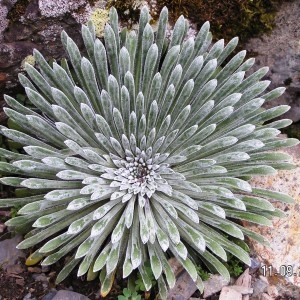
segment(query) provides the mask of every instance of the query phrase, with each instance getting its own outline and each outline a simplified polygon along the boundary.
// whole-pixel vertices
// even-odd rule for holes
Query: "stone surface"
[[[247,43],[245,47],[251,54],[255,54],[256,62],[254,70],[264,66],[269,66],[270,70],[266,79],[270,79],[272,82],[269,88],[274,88],[280,86],[284,86],[287,88],[286,93],[279,98],[267,103],[265,107],[272,107],[281,104],[287,104],[291,106],[291,110],[280,118],[290,118],[295,122],[300,120],[300,28],[299,24],[300,14],[300,0],[295,0],[288,2],[284,2],[278,12],[275,21],[276,27],[269,36],[266,34],[257,38],[253,38]]]
[[[23,257],[26,255],[20,250],[15,247],[21,242],[22,238],[21,236],[15,236],[14,238],[5,240],[0,242],[0,267],[4,269],[5,269],[10,265],[14,265],[18,259],[19,257]]]
[[[255,297],[264,292],[265,292],[268,285],[268,281],[262,276],[260,276],[260,278],[253,282],[255,283],[252,284],[253,290],[252,298],[253,297]]]
[[[178,275],[175,286],[170,290],[168,291],[167,300],[182,300],[189,299],[194,293],[197,289],[197,286],[186,271],[183,272]]]
[[[300,143],[296,146],[291,148],[281,149],[280,151],[291,155],[296,168],[292,170],[284,170],[278,171],[278,174],[273,176],[259,177],[252,180],[252,186],[260,187],[285,193],[291,196],[295,199],[295,204],[286,204],[277,202],[275,205],[286,213],[287,217],[282,219],[274,218],[272,228],[263,226],[249,225],[245,225],[250,229],[259,233],[265,237],[270,243],[270,247],[264,246],[253,241],[251,244],[260,261],[268,266],[272,265],[272,274],[265,274],[276,276],[275,272],[282,273],[286,272],[286,266],[291,265],[293,269],[293,275],[295,272],[298,276],[292,276],[286,277],[294,284],[300,286],[300,264],[299,255],[300,241],[299,237],[300,219],[300,187],[299,183],[300,173]]]
[[[276,298],[279,294],[277,287],[273,285],[271,285],[267,287],[267,292],[271,297]]]
[[[61,44],[60,37],[61,31],[64,30],[71,36],[80,48],[83,44],[80,34],[81,24],[85,24],[89,19],[93,10],[105,7],[106,1],[102,0],[95,1],[81,0],[59,0],[55,1],[49,0],[4,0],[0,2],[0,101],[4,93],[14,95],[19,91],[24,93],[19,84],[17,74],[24,71],[22,61],[32,54],[33,49],[37,49],[42,52],[46,59],[60,59],[66,56],[65,52]]]
[[[229,282],[225,280],[222,276],[218,275],[211,275],[209,279],[204,282],[204,289],[203,298],[207,298],[212,295],[218,292],[222,289],[222,287],[226,286]]]
[[[219,300],[242,300],[243,297],[241,293],[235,290],[228,286],[224,287],[223,287],[220,295]]]
[[[91,299],[81,294],[75,292],[64,290],[59,290],[52,299],[53,300],[88,300]]]
[[[49,293],[42,298],[42,300],[52,300],[57,293],[57,290],[56,289],[52,289]]]
[[[262,293],[259,297],[258,299],[261,300],[274,300],[274,298],[265,293]]]

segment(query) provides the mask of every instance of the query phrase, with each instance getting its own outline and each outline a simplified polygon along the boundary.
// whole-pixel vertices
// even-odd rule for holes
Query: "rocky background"
[[[133,26],[137,20],[139,8],[146,3],[153,17],[157,16],[162,0],[139,1],[135,0],[126,1],[64,0],[0,0],[0,120],[0,124],[6,122],[1,106],[4,105],[3,94],[15,95],[25,93],[18,83],[17,74],[24,71],[25,62],[33,64],[32,50],[36,48],[50,61],[54,59],[60,60],[65,54],[60,42],[60,33],[64,28],[79,46],[83,46],[79,34],[81,25],[92,19],[95,23],[98,37],[101,37],[104,26],[108,19],[108,5],[115,5],[123,17],[123,25]],[[297,167],[293,172],[280,172],[277,177],[255,180],[254,184],[287,192],[295,198],[296,206],[286,208],[288,218],[281,222],[274,220],[272,229],[256,228],[271,241],[271,248],[267,249],[253,243],[253,264],[239,279],[224,283],[220,277],[214,275],[205,284],[206,294],[196,295],[191,298],[193,287],[183,272],[179,274],[175,290],[170,292],[174,299],[256,299],[300,299],[300,276],[294,276],[288,281],[278,276],[263,276],[257,272],[261,262],[279,270],[281,266],[291,265],[295,269],[299,270],[299,209],[300,203],[298,181],[300,169],[300,147],[297,146],[289,152],[293,157]],[[257,30],[252,30],[256,37],[248,38],[242,25],[240,33],[224,27],[227,19],[222,15],[211,15],[208,6],[206,11],[197,11],[198,15],[192,17],[190,13],[198,1],[173,0],[170,9],[172,21],[181,9],[192,22],[189,34],[195,34],[202,21],[198,14],[211,21],[213,35],[219,37],[218,33],[224,30],[227,43],[231,33],[242,37],[242,48],[247,48],[249,55],[257,58],[254,70],[266,65],[271,69],[265,78],[272,81],[270,88],[284,86],[288,89],[285,94],[267,105],[289,104],[292,108],[285,116],[296,122],[300,122],[300,0],[286,1],[276,0],[279,5],[274,21],[274,27],[265,22],[266,16],[273,16],[273,10],[268,14],[259,14],[254,6],[251,10],[252,25],[258,24],[263,30],[257,36]],[[1,233],[6,231],[1,219],[9,216],[9,211],[0,211],[0,264],[4,269],[0,271],[0,299],[48,300],[73,299],[100,299],[97,283],[82,285],[81,279],[74,278],[63,286],[55,287],[52,280],[61,266],[57,265],[52,269],[24,267],[24,252],[14,250],[20,237],[6,239]],[[185,298],[176,298],[176,287],[182,293],[186,292]],[[253,5],[264,2],[271,4],[272,0],[252,0]],[[247,0],[233,0],[229,3],[251,3]],[[116,299],[121,290],[117,285],[115,295],[111,299]],[[223,8],[215,6],[214,10],[219,14]],[[0,187],[0,197],[7,196]],[[223,5],[227,5],[228,0],[223,0]]]
[[[247,49],[250,56],[256,56],[256,68],[267,65],[271,68],[267,76],[272,82],[271,88],[284,85],[288,91],[278,100],[268,105],[288,104],[293,107],[285,116],[296,122],[300,120],[300,28],[299,24],[300,14],[300,0],[289,1],[285,0],[262,0],[247,1],[243,0],[221,1],[219,5],[207,4],[200,6],[201,1],[179,1],[173,0],[168,2],[171,20],[182,12],[192,21],[192,28],[196,28],[207,19],[211,21],[213,36],[218,37],[224,35],[228,42],[230,35],[239,35],[242,39],[242,47]],[[101,36],[101,31],[108,19],[106,8],[112,5],[116,6],[120,13],[126,21],[123,25],[132,25],[137,19],[139,8],[145,4],[149,6],[151,14],[155,19],[162,5],[167,3],[163,0],[150,0],[146,1],[132,0],[119,1],[115,0],[23,0],[0,0],[0,102],[5,93],[13,96],[22,91],[18,83],[17,74],[22,71],[25,61],[33,64],[32,49],[37,48],[48,60],[59,59],[65,56],[60,40],[60,32],[64,29],[81,47],[82,43],[79,32],[81,25],[92,19],[96,24],[98,35]],[[239,23],[236,29],[233,24],[226,26],[230,18]],[[248,39],[251,34],[259,37]],[[233,13],[240,14],[239,19]],[[275,9],[279,10],[275,17]],[[245,31],[247,25],[249,32]],[[199,10],[195,11],[198,4]],[[191,30],[192,35],[196,30]]]

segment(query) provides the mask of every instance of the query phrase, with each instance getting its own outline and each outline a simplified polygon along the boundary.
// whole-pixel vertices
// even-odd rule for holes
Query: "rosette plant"
[[[20,80],[34,108],[25,107],[10,96],[5,97],[8,107],[4,112],[22,129],[18,130],[1,127],[1,134],[25,146],[23,154],[0,149],[1,156],[8,162],[0,162],[2,184],[25,188],[33,192],[31,196],[0,200],[0,207],[22,205],[17,217],[8,220],[7,225],[26,233],[25,238],[17,247],[23,249],[38,245],[37,249],[27,260],[28,265],[42,259],[42,265],[50,265],[67,255],[70,259],[57,277],[57,282],[61,281],[78,265],[78,276],[86,274],[88,279],[93,279],[100,270],[101,293],[106,296],[118,269],[125,278],[139,271],[147,291],[151,288],[151,277],[156,278],[162,298],[175,283],[175,277],[167,260],[174,255],[202,291],[203,286],[195,267],[200,263],[228,278],[230,274],[224,265],[228,252],[247,264],[251,262],[243,243],[245,235],[266,244],[263,237],[242,226],[241,219],[262,225],[271,225],[272,216],[283,216],[283,212],[273,207],[269,200],[292,201],[288,195],[251,186],[248,181],[252,176],[275,174],[277,169],[293,168],[288,155],[268,150],[295,145],[296,139],[278,139],[279,129],[290,124],[290,120],[266,122],[286,112],[290,107],[282,105],[264,111],[262,104],[281,95],[285,88],[278,88],[265,93],[270,81],[261,80],[268,70],[265,66],[246,78],[244,73],[252,67],[254,59],[245,60],[245,50],[228,58],[237,45],[237,38],[232,39],[225,47],[223,39],[213,44],[208,22],[203,25],[195,39],[187,37],[188,23],[182,16],[176,21],[170,40],[166,38],[168,12],[166,8],[161,11],[156,32],[151,28],[148,9],[142,8],[138,31],[119,31],[117,12],[113,7],[110,11],[110,23],[105,28],[104,41],[97,40],[93,23],[82,27],[82,35],[86,51],[82,56],[74,41],[63,31],[61,39],[70,60],[49,65],[38,51],[34,51],[37,68],[26,64],[27,77],[20,73]]]

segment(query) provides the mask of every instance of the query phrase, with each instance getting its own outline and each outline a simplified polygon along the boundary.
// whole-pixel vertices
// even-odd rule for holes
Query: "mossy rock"
[[[213,0],[209,1],[205,0],[157,0],[157,7],[155,11],[150,11],[154,20],[158,18],[157,10],[159,11],[165,6],[169,8],[171,22],[175,20],[182,14],[189,19],[199,27],[207,20],[211,22],[211,29],[214,34],[215,39],[225,38],[227,41],[236,36],[238,36],[243,43],[249,38],[264,33],[268,33],[273,29],[276,12],[280,4],[288,0]],[[115,1],[108,1],[107,7],[115,6],[121,16],[128,20],[129,17],[132,21],[137,21],[138,9],[134,10],[132,4],[138,1],[128,0],[113,0]]]

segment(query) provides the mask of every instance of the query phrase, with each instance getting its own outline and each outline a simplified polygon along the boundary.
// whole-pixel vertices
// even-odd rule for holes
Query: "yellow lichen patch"
[[[29,55],[27,56],[22,60],[21,65],[22,69],[26,68],[25,67],[26,62],[27,63],[33,66],[35,65],[35,59],[33,55]]]
[[[96,34],[97,37],[103,37],[104,30],[105,26],[109,19],[109,11],[105,9],[96,8],[92,13],[89,20],[93,22],[95,26]]]

